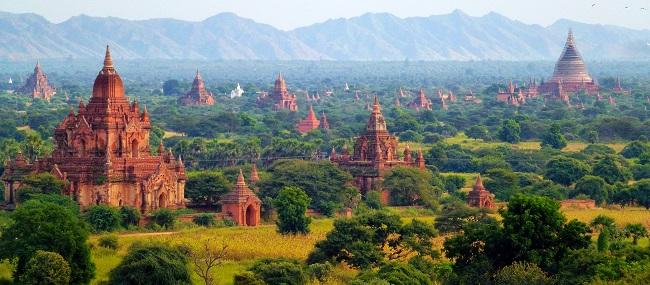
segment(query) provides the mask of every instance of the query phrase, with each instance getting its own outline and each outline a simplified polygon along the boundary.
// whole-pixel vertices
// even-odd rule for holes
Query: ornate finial
[[[474,188],[477,189],[482,189],[484,188],[482,180],[480,173],[479,173],[476,180]]]
[[[246,186],[246,184],[243,173],[243,171],[240,167],[240,172],[238,177],[236,185],[239,186]]]
[[[380,106],[378,101],[378,97],[375,95],[374,97],[373,112],[380,112]]]
[[[195,79],[201,79],[201,77],[198,67],[196,70]]]
[[[112,58],[111,57],[109,45],[107,45],[106,48],[106,50],[104,62],[104,67],[108,68],[112,68],[113,66]]]
[[[158,155],[163,155],[164,151],[164,146],[162,140],[161,140],[158,146],[157,151]]]
[[[568,32],[567,41],[567,46],[573,46],[574,44],[574,37],[571,27]]]

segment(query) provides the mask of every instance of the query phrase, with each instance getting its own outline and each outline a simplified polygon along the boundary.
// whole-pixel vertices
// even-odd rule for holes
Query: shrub
[[[70,267],[67,261],[58,253],[38,250],[28,262],[24,274],[20,276],[20,284],[31,285],[65,285],[69,284],[71,271]]]
[[[90,224],[92,232],[109,232],[114,231],[118,229],[120,225],[121,217],[119,211],[115,208],[105,205],[95,205],[88,208],[84,214],[84,218]]]
[[[233,285],[265,285],[265,282],[259,278],[254,274],[251,272],[243,272],[235,275]]]
[[[307,277],[299,261],[295,260],[282,258],[274,259],[265,258],[258,261],[250,268],[250,271],[258,278],[267,284],[277,284],[298,285],[307,284]]]
[[[140,218],[141,216],[139,211],[135,208],[127,206],[125,206],[120,208],[121,224],[124,228],[127,228],[131,226],[138,226],[139,224]]]
[[[99,246],[102,247],[114,250],[118,248],[119,244],[118,243],[118,237],[115,235],[105,235],[101,237],[100,237],[98,241],[99,242]]]
[[[534,263],[524,263],[516,262],[511,265],[505,267],[498,271],[495,276],[495,284],[506,285],[517,285],[521,284],[538,285],[549,285],[554,284],[553,280],[547,276],[547,274]]]
[[[166,208],[162,208],[155,211],[151,213],[152,221],[155,224],[164,229],[169,229],[173,228],[176,221],[176,217],[175,213],[170,210]]]
[[[621,155],[626,158],[634,158],[639,157],[642,153],[646,152],[650,152],[650,146],[646,143],[638,141],[634,141],[629,144],[621,151]]]
[[[207,227],[211,227],[216,225],[216,221],[213,214],[206,213],[202,213],[193,217],[193,222],[198,225],[201,226]]]
[[[139,284],[143,285],[152,284],[173,284],[177,285],[182,284],[191,284],[191,280],[187,257],[177,248],[162,244],[155,243],[149,244],[135,243],[129,250],[127,254],[118,266],[110,272],[108,284]]]
[[[366,195],[365,203],[368,208],[373,209],[381,209],[383,206],[381,202],[381,196],[380,192],[376,191],[368,191]]]
[[[331,273],[333,269],[333,267],[330,263],[326,262],[324,263],[316,263],[308,265],[307,270],[307,272],[311,280],[317,280],[320,282],[325,282]]]

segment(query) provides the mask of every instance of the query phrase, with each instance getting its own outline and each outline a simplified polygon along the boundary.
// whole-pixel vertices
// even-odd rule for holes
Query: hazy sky
[[[61,22],[75,15],[84,14],[92,16],[110,16],[131,19],[170,18],[198,21],[221,12],[233,12],[239,15],[286,30],[334,18],[358,16],[367,12],[389,12],[401,17],[424,16],[449,13],[455,9],[460,9],[473,16],[480,16],[492,11],[526,23],[548,25],[561,18],[565,18],[590,23],[610,24],[642,29],[650,29],[650,0],[523,0],[281,0],[97,0],[0,0],[0,11],[13,12],[31,12],[39,14],[54,22]]]

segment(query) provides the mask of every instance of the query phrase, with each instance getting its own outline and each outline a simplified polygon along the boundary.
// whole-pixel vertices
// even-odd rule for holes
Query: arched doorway
[[[131,144],[131,157],[135,158],[138,157],[139,153],[139,144],[137,140],[135,139],[134,139]]]
[[[258,223],[257,218],[257,212],[255,206],[251,204],[246,208],[245,223],[246,226],[257,226]]]
[[[165,193],[161,193],[158,200],[158,207],[161,208],[166,208],[167,206],[167,201]]]

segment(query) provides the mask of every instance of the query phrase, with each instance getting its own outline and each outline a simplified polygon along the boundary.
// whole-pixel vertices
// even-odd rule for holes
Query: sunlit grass
[[[650,211],[643,208],[633,207],[628,207],[621,209],[596,208],[594,209],[562,209],[568,219],[576,219],[585,223],[589,223],[597,216],[602,214],[613,218],[620,227],[633,223],[638,223],[643,224],[646,228],[650,229]]]

